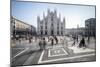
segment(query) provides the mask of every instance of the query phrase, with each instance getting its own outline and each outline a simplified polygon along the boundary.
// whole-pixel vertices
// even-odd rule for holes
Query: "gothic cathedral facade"
[[[51,12],[48,8],[47,12],[47,16],[44,15],[44,12],[43,14],[43,18],[41,21],[39,16],[38,15],[37,20],[37,35],[48,35],[53,36],[53,35],[57,36],[61,36],[65,35],[65,19],[64,17],[62,22],[61,20],[61,16],[60,13],[58,18],[56,10],[52,11]]]

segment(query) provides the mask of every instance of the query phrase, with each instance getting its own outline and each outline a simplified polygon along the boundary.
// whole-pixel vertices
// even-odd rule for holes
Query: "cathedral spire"
[[[57,15],[56,9],[54,9],[54,14]]]
[[[43,11],[43,18],[45,18],[45,13]]]
[[[59,12],[59,19],[61,22],[61,14]]]
[[[65,18],[64,16],[63,20],[64,26],[65,24]]]
[[[38,15],[37,20],[38,24],[40,21],[40,17]]]
[[[65,22],[65,16],[63,19],[63,22]]]
[[[50,9],[48,7],[48,14],[50,14]]]

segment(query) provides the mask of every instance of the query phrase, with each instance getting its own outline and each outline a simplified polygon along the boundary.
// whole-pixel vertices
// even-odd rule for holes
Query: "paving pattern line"
[[[27,51],[29,48],[26,48],[26,49],[22,51],[15,55],[12,59],[13,59],[23,53]]]
[[[31,64],[32,60],[33,60],[34,56],[36,53],[33,53],[24,63],[23,65],[27,65]]]
[[[48,57],[52,57],[59,56],[68,55],[68,53],[63,49],[65,48],[58,48],[62,50],[63,50],[64,54],[52,55],[51,56],[51,51],[50,50],[54,50],[56,49],[51,49],[48,51]]]
[[[95,54],[95,53],[83,55],[70,57],[66,58],[62,58],[49,60],[42,61],[43,56],[45,51],[43,49],[43,52],[42,52],[38,62],[38,64],[46,63],[51,62],[57,61],[66,60],[78,58],[86,57],[90,56],[94,56]]]

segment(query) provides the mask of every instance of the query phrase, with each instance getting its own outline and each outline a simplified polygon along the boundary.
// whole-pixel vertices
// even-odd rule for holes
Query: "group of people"
[[[86,47],[86,45],[84,37],[83,36],[79,43],[78,47],[82,48],[80,47]],[[74,46],[77,41],[78,44],[78,35],[77,37],[73,37],[73,42],[72,46]]]
[[[53,49],[53,46],[58,44],[59,40],[58,40],[57,36],[53,36],[51,37],[46,37],[48,38],[47,41],[45,37],[41,37],[39,41],[39,44],[40,50],[46,49],[47,42],[51,42],[50,43]],[[86,45],[84,37],[83,36],[78,45],[79,48],[86,47]],[[72,46],[74,46],[77,41],[78,44],[78,37],[73,37],[73,42]],[[64,44],[63,42],[62,44]],[[65,41],[65,40],[64,39],[64,41]]]
[[[47,42],[45,37],[41,37],[39,41],[39,44],[40,50],[45,49],[46,49]],[[58,38],[55,36],[51,36],[53,37],[48,37],[48,42],[50,42],[52,47],[52,49],[54,45],[58,44]],[[56,42],[56,43],[55,44],[55,42]]]
[[[41,41],[40,39],[39,44],[40,50],[42,50],[46,48],[46,43],[45,38],[41,38]]]

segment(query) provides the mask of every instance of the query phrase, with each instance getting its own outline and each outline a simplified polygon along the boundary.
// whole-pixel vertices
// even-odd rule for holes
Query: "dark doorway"
[[[51,31],[51,35],[54,35],[54,31],[52,29]]]

